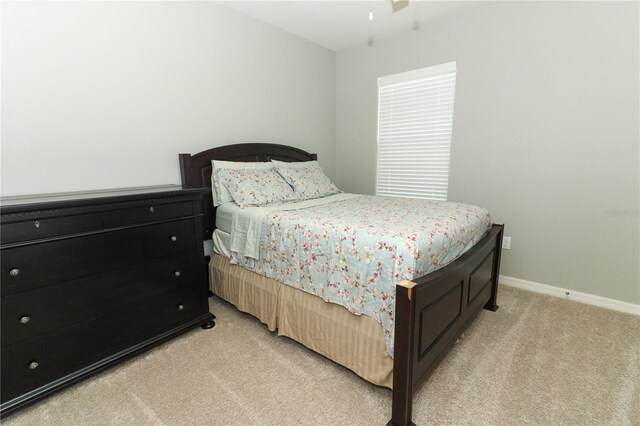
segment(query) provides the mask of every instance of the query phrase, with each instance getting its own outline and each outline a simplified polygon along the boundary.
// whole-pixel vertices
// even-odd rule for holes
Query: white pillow
[[[275,168],[274,164],[267,162],[238,162],[228,161],[212,160],[212,176],[211,174],[213,202],[215,208],[216,207],[227,202],[234,201],[232,196],[228,189],[221,183],[218,174],[218,169],[230,169],[247,170],[270,169]]]

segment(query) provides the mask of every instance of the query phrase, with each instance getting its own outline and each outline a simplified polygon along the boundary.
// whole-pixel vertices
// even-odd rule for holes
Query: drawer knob
[[[171,241],[175,242],[176,240],[177,242],[177,236],[173,235],[170,237]]]
[[[149,211],[150,209],[150,212],[154,213],[153,212],[155,211],[154,208],[155,207],[150,207]]]
[[[175,277],[177,277],[181,276],[181,272],[179,271],[175,271],[174,274]]]
[[[184,305],[182,304],[178,304],[177,307],[177,309],[181,311],[184,310]]]
[[[10,276],[14,277],[19,275],[20,271],[18,268],[14,268],[9,271]]]
[[[29,369],[34,370],[38,368],[39,364],[39,363],[35,361],[33,361],[28,364]]]
[[[30,319],[31,318],[27,316],[23,316],[19,318],[19,322],[22,324],[26,324],[29,323]]]
[[[40,225],[39,221],[35,221],[34,225],[37,229],[38,227],[39,229]]]

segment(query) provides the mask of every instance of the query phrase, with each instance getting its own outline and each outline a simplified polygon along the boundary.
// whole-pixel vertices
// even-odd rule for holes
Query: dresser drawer
[[[102,213],[103,222],[105,227],[113,227],[146,222],[158,221],[167,219],[187,217],[193,215],[193,207],[191,202],[179,202],[181,203],[160,204],[149,206],[108,211]]]
[[[116,353],[136,342],[141,342],[182,323],[196,318],[204,312],[201,298],[184,288],[170,293],[128,309],[115,312],[109,316],[93,320],[1,349],[1,367],[2,383],[0,399],[4,402],[93,363],[105,357]]]
[[[3,296],[105,271],[150,260],[195,248],[194,224],[193,219],[189,219],[108,232],[1,250],[2,259],[1,274],[2,285],[0,289]]]
[[[41,219],[11,223],[3,223],[0,228],[0,233],[2,244],[6,244],[24,241],[35,240],[64,235],[96,230],[102,228],[102,221],[100,213]]]
[[[4,297],[1,306],[2,334],[2,348],[23,340],[37,336],[77,323],[104,316],[127,305],[135,304],[181,287],[192,287],[197,278],[196,253],[192,250],[178,255],[82,278]]]

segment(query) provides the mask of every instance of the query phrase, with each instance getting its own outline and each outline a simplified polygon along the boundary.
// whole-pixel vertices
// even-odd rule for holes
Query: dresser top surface
[[[47,206],[56,207],[60,205],[76,205],[98,200],[101,202],[115,202],[131,198],[140,197],[149,198],[172,195],[195,193],[203,193],[202,188],[190,189],[184,188],[180,185],[159,185],[154,186],[123,188],[57,193],[43,194],[0,197],[0,209],[4,211],[12,210],[19,207],[26,207]]]

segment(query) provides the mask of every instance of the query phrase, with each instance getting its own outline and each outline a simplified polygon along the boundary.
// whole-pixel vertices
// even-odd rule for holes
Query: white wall
[[[22,2],[2,2],[2,72],[1,191],[3,196],[101,188],[180,183],[178,152],[195,153],[215,146],[245,142],[266,142],[288,144],[316,153],[328,176],[334,177],[335,143],[335,53],[213,2]]]
[[[415,31],[341,52],[337,54],[212,2],[106,2],[68,3],[2,2],[1,74],[1,193],[5,195],[172,183],[179,183],[178,152],[197,152],[214,146],[244,142],[286,143],[317,153],[325,170],[345,191],[371,193],[375,190],[376,77],[455,60],[458,70],[449,199],[490,207],[494,218],[507,223],[507,234],[513,237],[513,250],[504,252],[502,274],[635,303],[640,302],[639,193],[639,8],[637,3],[549,2],[482,3],[464,9],[458,15]]]
[[[513,238],[511,250],[503,252],[502,274],[633,303],[640,303],[639,154],[639,3],[547,2],[504,2],[475,4],[450,19],[424,26],[419,30],[340,52],[336,55],[337,184],[346,191],[370,193],[375,192],[377,77],[457,60],[457,80],[450,177],[449,199],[489,207],[495,220],[506,222],[506,234]]]

